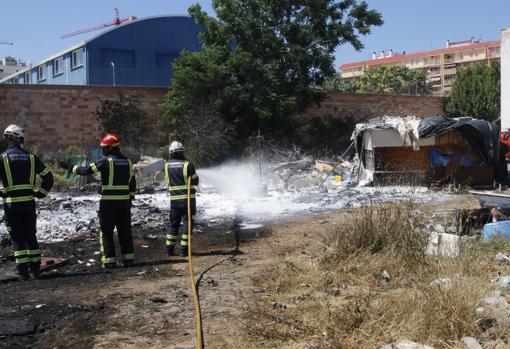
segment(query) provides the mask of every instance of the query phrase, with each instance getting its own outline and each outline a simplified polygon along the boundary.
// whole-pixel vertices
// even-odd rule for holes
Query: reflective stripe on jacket
[[[32,202],[34,199],[33,193],[35,189],[36,175],[42,177],[42,182],[38,191],[47,196],[53,185],[53,176],[49,170],[36,155],[30,153],[21,147],[16,145],[11,145],[5,152],[1,154],[0,177],[4,187],[4,203],[13,203]]]
[[[136,188],[136,182],[133,170],[132,162],[119,152],[115,154],[110,155],[97,162],[93,163],[88,166],[73,166],[73,173],[80,175],[89,175],[93,173],[100,173],[101,175],[102,186],[101,191],[101,200],[129,200],[134,197]]]
[[[173,207],[187,207],[188,178],[191,178],[190,198],[193,206],[195,205],[196,199],[196,191],[195,187],[200,182],[194,166],[192,163],[186,160],[179,160],[173,159],[165,164],[165,179],[168,185],[168,189],[170,193],[170,199]]]

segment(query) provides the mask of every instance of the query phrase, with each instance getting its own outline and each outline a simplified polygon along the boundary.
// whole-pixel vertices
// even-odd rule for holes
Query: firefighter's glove
[[[46,197],[46,195],[39,191],[34,191],[33,194],[33,196],[37,198],[42,199]]]
[[[65,161],[60,161],[59,164],[60,167],[64,169],[68,170],[72,169],[73,163],[72,165],[72,160],[69,159]]]

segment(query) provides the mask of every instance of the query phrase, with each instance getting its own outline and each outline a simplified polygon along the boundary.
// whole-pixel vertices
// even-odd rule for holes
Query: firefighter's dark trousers
[[[19,203],[12,204],[4,203],[4,217],[6,228],[9,233],[13,243],[15,259],[19,273],[23,276],[28,276],[29,270],[36,275],[38,275],[40,266],[41,254],[36,235],[36,214],[35,201]]]
[[[116,262],[114,238],[114,228],[117,227],[118,238],[121,250],[122,258],[123,262],[132,262],[134,259],[134,250],[131,226],[131,200],[103,200],[100,202],[99,215],[99,228],[102,260],[102,264],[112,264]]]
[[[188,233],[188,216],[187,207],[172,207],[170,211],[170,230],[166,237],[166,247],[167,251],[173,251],[175,245],[176,245],[179,235],[181,235],[180,240],[181,250],[187,250],[189,238]],[[193,230],[194,218],[195,211],[196,210],[192,209],[191,226],[191,231]],[[183,223],[183,227],[184,228],[180,229],[181,221]]]

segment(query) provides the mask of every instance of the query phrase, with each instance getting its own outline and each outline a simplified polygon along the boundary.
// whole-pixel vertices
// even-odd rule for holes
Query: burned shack
[[[404,183],[420,185],[443,184],[453,183],[474,186],[493,186],[495,182],[506,184],[508,175],[500,147],[499,136],[499,128],[494,124],[484,120],[465,118],[456,119],[444,117],[431,117],[419,119],[412,116],[402,117],[382,116],[357,125],[351,138],[355,142],[357,155],[359,159],[358,180],[361,185],[373,183],[386,184]]]

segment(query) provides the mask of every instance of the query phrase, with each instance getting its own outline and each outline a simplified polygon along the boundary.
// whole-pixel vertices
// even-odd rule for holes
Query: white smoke
[[[248,198],[253,197],[262,184],[267,184],[268,180],[267,173],[260,173],[258,164],[246,162],[237,162],[224,164],[213,168],[201,169],[198,172],[200,179],[200,187],[206,192],[211,190],[226,195],[231,199],[235,201],[243,201]],[[266,166],[261,167],[266,169]]]

